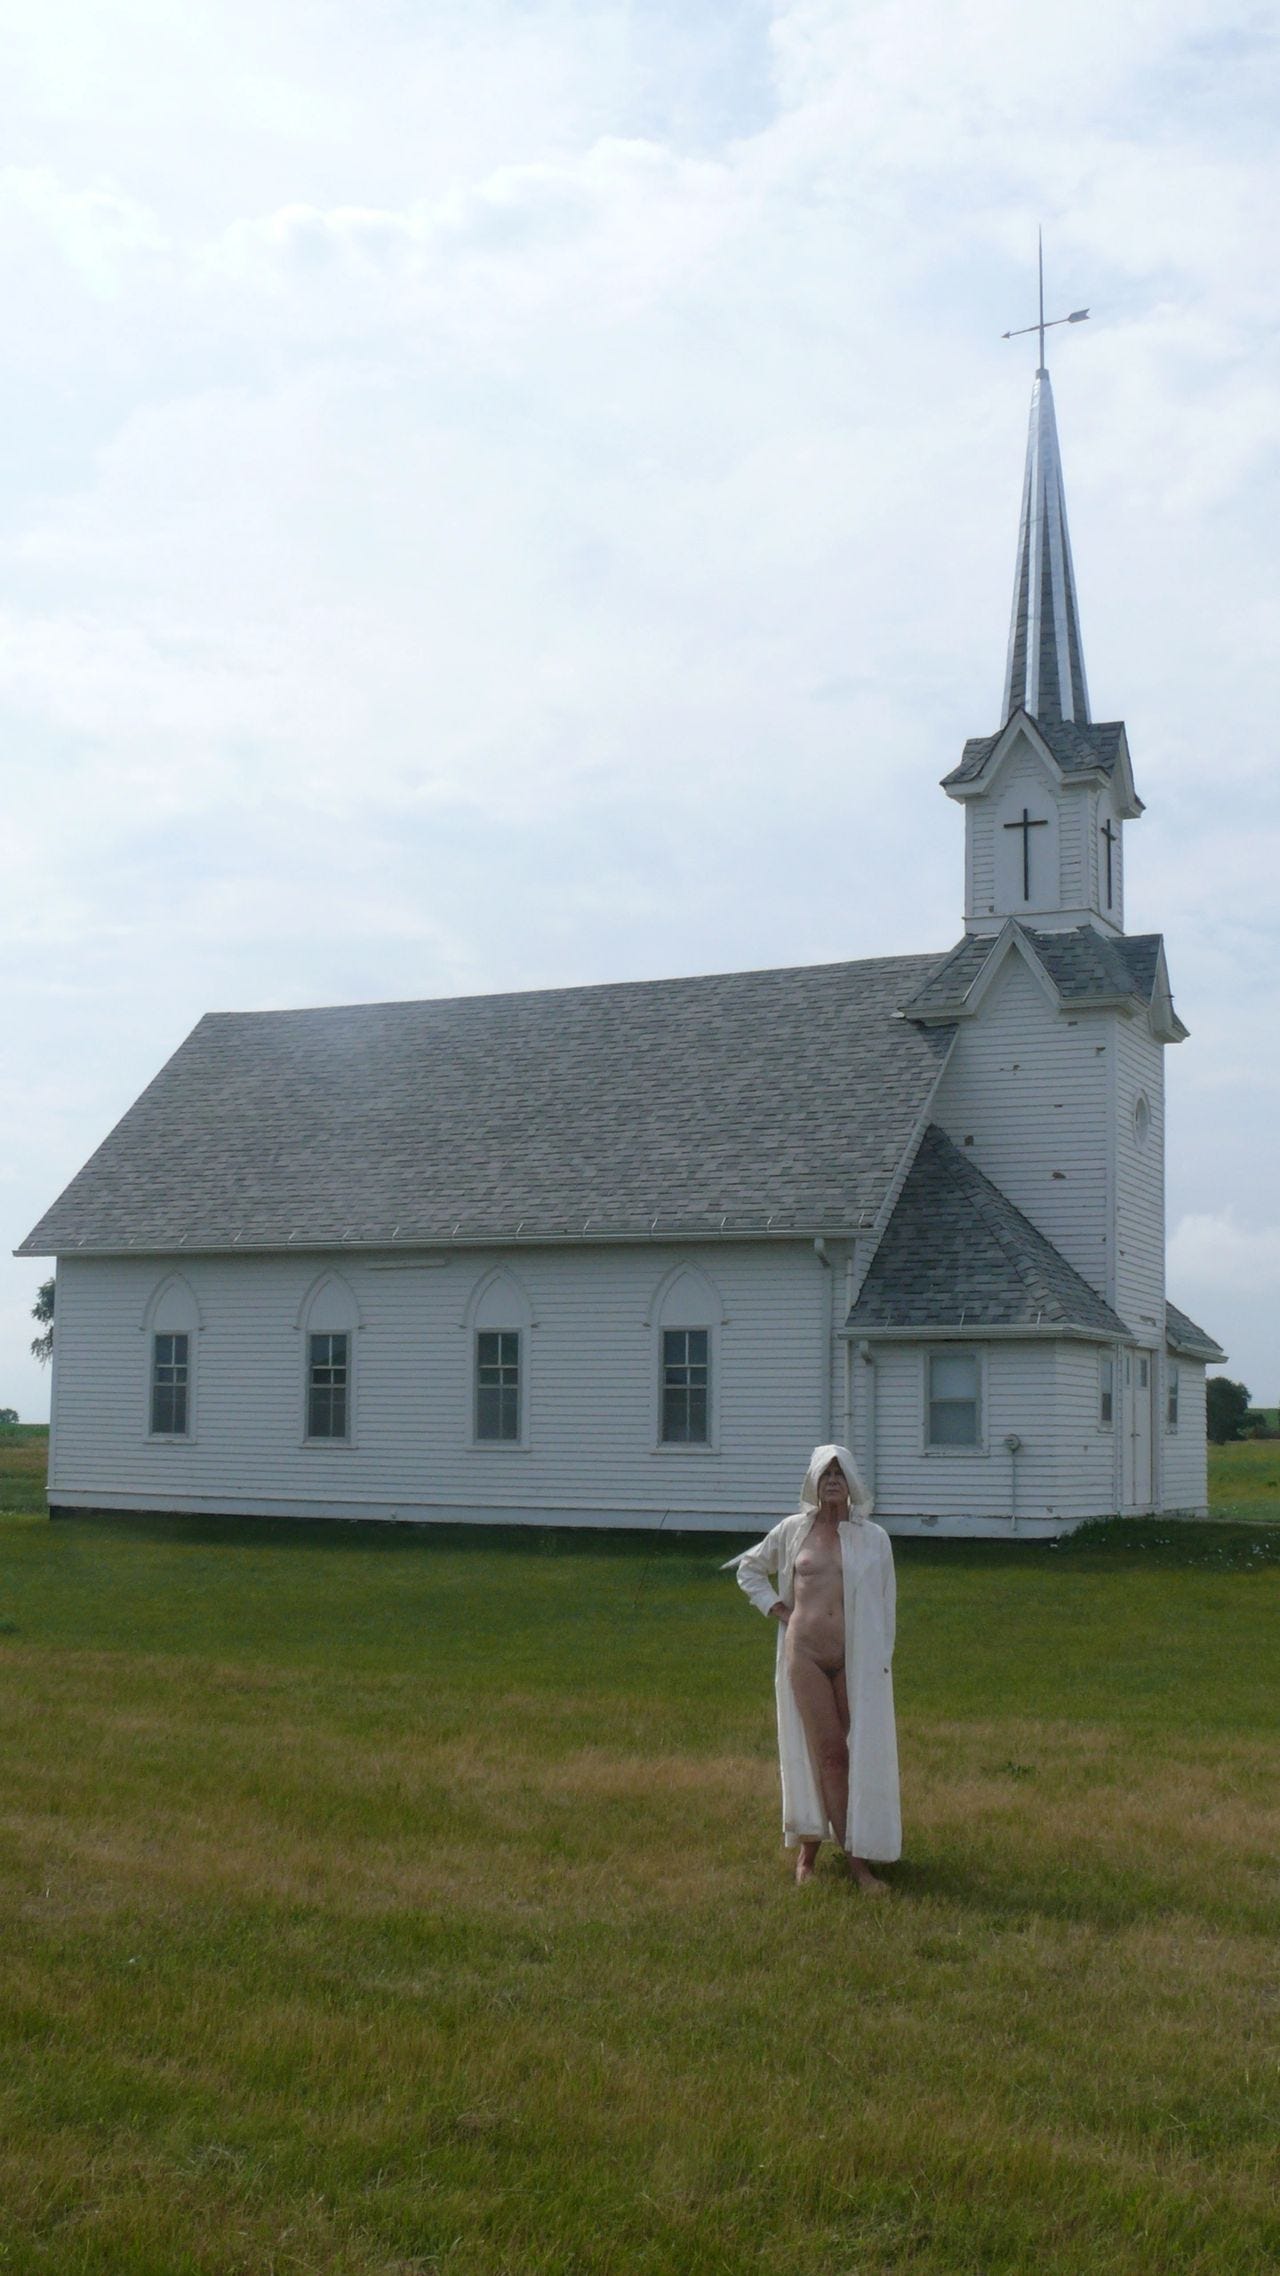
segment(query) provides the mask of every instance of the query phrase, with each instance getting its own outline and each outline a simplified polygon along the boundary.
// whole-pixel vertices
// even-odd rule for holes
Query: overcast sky
[[[963,820],[937,780],[998,719],[1034,344],[999,337],[1034,316],[1035,225],[1045,223],[1051,314],[1089,303],[1091,322],[1053,336],[1053,370],[1094,714],[1125,717],[1145,816],[1127,839],[1128,928],[1163,930],[1187,1043],[1168,1054],[1170,1295],[1220,1338],[1257,1399],[1280,1397],[1280,879],[1277,277],[1277,10],[1236,0],[630,0],[5,0],[0,108],[0,688],[4,831],[0,1403],[42,1417],[48,1381],[26,1354],[40,1266],[7,1255],[204,1011],[467,992],[947,948],[961,931]]]

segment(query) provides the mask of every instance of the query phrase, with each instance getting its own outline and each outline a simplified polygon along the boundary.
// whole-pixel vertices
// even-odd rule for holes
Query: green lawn
[[[1280,1439],[1243,1441],[1209,1448],[1210,1503],[1213,1515],[1236,1519],[1255,1517],[1272,1518],[1280,1516]]]
[[[0,1519],[0,1897],[7,1921],[0,1989],[0,2276],[734,2276],[1165,2276],[1251,2276],[1280,2262],[1274,2155],[1280,2107],[1275,1991],[1280,1502],[1250,1501],[1255,1522],[1098,1528],[1058,1547],[903,1542],[898,1680],[908,1849],[887,1904],[860,1901],[831,1871],[796,1893],[778,1845],[770,1697],[771,1633],[716,1568],[729,1543],[178,1521]]]
[[[45,1489],[48,1452],[48,1427],[44,1425],[20,1425],[14,1426],[0,1425],[0,1514],[27,1513],[44,1514],[46,1510]]]

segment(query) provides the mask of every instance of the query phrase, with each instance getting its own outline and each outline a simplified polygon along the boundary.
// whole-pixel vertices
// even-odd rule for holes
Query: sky
[[[1035,236],[1044,224],[1049,313],[1092,308],[1050,347],[1093,713],[1125,719],[1145,815],[1126,840],[1128,929],[1163,931],[1187,1042],[1168,1053],[1170,1296],[1217,1336],[1257,1401],[1280,1399],[1280,795],[1276,762],[1280,405],[1273,218],[1280,209],[1280,15],[1229,0],[590,0],[3,0],[0,99],[0,876],[0,1403],[40,1420],[49,1383],[27,1352],[42,1265],[9,1254],[202,1013],[669,975],[948,948],[962,930],[962,812],[936,787],[967,738],[998,726],[1034,343],[1000,336],[1035,317]]]

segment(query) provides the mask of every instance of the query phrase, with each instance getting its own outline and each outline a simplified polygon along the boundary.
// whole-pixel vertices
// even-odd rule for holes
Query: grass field
[[[0,1897],[8,1921],[0,1986],[0,2276],[733,2276],[1165,2276],[1249,2276],[1280,2263],[1276,1669],[1280,1496],[1244,1465],[1231,1486],[1253,1521],[1098,1528],[1058,1547],[901,1543],[898,1685],[908,1849],[887,1904],[861,1901],[830,1872],[794,1891],[778,1844],[767,1629],[716,1567],[730,1544],[158,1520],[40,1522],[38,1504],[0,1519]],[[43,1453],[33,1439],[0,1449],[0,1495],[20,1500]]]

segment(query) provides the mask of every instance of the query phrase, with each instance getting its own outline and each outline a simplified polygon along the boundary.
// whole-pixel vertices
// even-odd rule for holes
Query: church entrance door
[[[1152,1413],[1154,1371],[1150,1352],[1131,1351],[1126,1353],[1124,1366],[1125,1410],[1125,1505],[1132,1513],[1146,1512],[1151,1509],[1153,1484],[1152,1465],[1153,1442]]]

